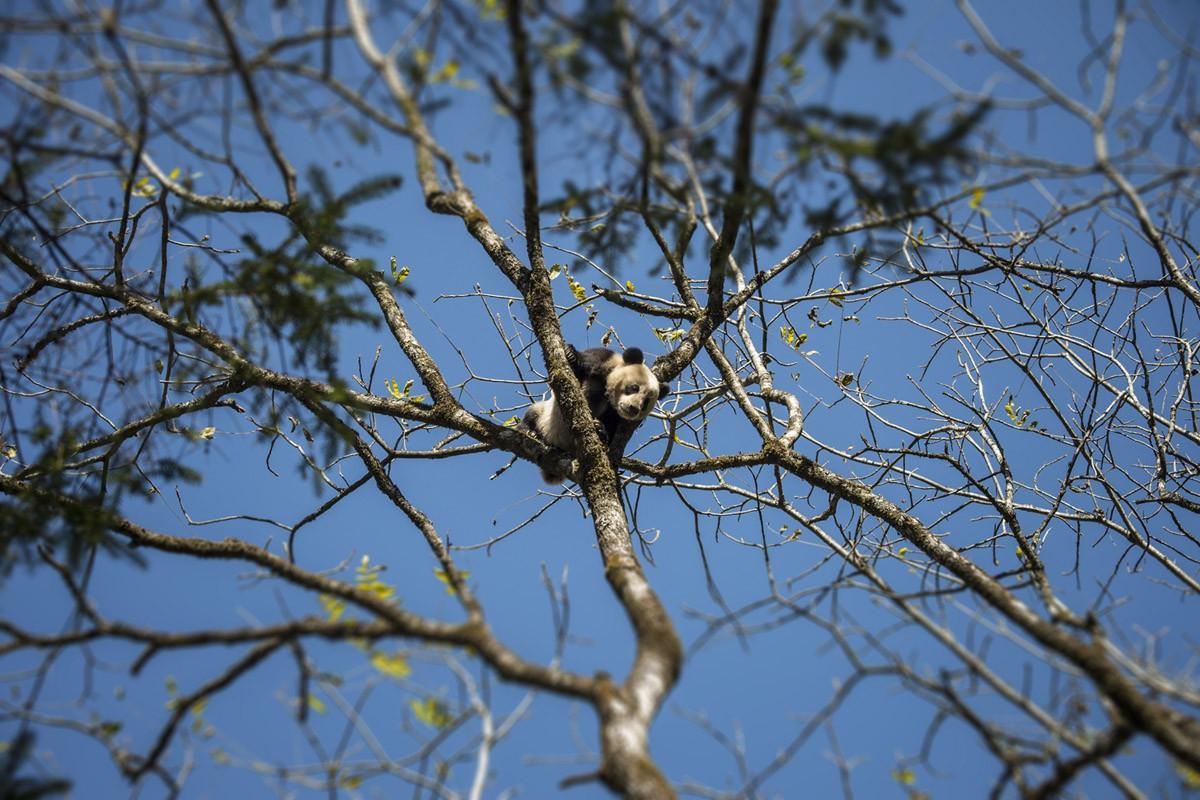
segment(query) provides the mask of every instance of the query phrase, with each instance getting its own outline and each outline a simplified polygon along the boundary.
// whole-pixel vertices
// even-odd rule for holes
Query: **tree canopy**
[[[235,3],[146,0],[111,4],[19,3],[0,17],[3,176],[0,187],[0,629],[0,795],[38,798],[86,786],[89,793],[342,795],[475,798],[609,790],[625,797],[962,796],[1176,796],[1200,790],[1200,455],[1196,214],[1200,156],[1195,10],[1186,2],[1048,5],[868,0],[656,3],[465,0]],[[642,347],[657,378],[673,387],[649,419],[602,436],[568,362],[568,347]],[[572,453],[550,448],[518,423],[526,407],[554,392],[577,443]],[[560,487],[541,484],[538,465],[569,477]]]

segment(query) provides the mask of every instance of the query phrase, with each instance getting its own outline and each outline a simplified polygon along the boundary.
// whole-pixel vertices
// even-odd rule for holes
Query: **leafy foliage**
[[[0,760],[0,796],[12,800],[38,800],[68,793],[73,786],[69,781],[57,778],[49,778],[23,777],[18,774],[32,757],[35,737],[31,730],[21,729]]]
[[[148,459],[141,467],[125,464],[98,471],[91,480],[82,481],[68,471],[68,457],[78,438],[71,429],[56,432],[47,424],[34,425],[26,440],[27,448],[40,448],[40,453],[25,467],[26,483],[31,488],[23,493],[0,495],[0,576],[7,576],[17,564],[33,562],[39,547],[50,552],[64,549],[69,565],[77,568],[97,545],[110,554],[141,560],[107,529],[114,512],[126,497],[150,495],[154,478],[195,479],[195,474],[172,459]],[[54,498],[59,494],[74,497],[76,502],[65,505]]]
[[[347,221],[354,207],[379,199],[400,188],[401,177],[385,174],[361,182],[337,194],[323,168],[313,164],[306,173],[312,190],[301,197],[290,216],[294,223],[278,243],[266,244],[257,231],[245,232],[241,240],[249,255],[224,268],[224,279],[206,284],[199,263],[193,260],[186,287],[173,300],[182,315],[193,319],[200,308],[218,308],[233,299],[240,300],[245,313],[242,344],[265,353],[264,327],[271,341],[287,341],[300,366],[314,366],[331,378],[335,375],[338,325],[357,323],[378,327],[379,319],[362,305],[363,297],[353,277],[326,265],[313,250],[321,245],[344,251],[356,244],[382,245],[383,232],[368,226]],[[374,267],[374,260],[360,257],[359,264],[364,270]],[[399,290],[411,295],[413,290],[406,286]]]

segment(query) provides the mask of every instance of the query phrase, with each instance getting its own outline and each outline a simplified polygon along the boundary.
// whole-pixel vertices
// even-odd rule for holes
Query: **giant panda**
[[[645,419],[651,412],[656,401],[668,394],[669,386],[659,382],[653,372],[645,365],[643,352],[638,348],[628,348],[622,354],[605,348],[591,348],[580,352],[568,344],[567,351],[568,363],[582,388],[592,416],[602,427],[606,440],[611,440],[622,420],[637,423]],[[569,452],[574,450],[574,440],[557,399],[552,393],[549,399],[533,403],[525,414],[521,424],[547,444]],[[547,483],[560,484],[564,478],[542,468],[542,474]]]

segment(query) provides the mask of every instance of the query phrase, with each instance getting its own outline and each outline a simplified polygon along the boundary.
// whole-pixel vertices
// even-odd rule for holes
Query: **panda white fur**
[[[568,345],[568,362],[582,387],[592,415],[602,426],[606,439],[611,439],[621,421],[640,422],[650,414],[656,401],[668,393],[670,387],[659,382],[654,374],[644,363],[644,355],[639,348],[628,348],[622,354],[603,348],[591,348],[581,352]],[[550,399],[534,403],[526,412],[522,424],[547,444],[566,451],[574,450],[574,440],[556,397],[552,394]],[[542,468],[542,476],[549,483],[561,483],[563,478]]]

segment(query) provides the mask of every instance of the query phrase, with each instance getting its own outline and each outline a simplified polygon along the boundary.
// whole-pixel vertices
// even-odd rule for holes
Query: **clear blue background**
[[[653,731],[652,752],[671,779],[733,789],[740,785],[733,761],[684,714],[702,714],[724,732],[744,738],[752,774],[767,764],[829,698],[847,666],[817,627],[797,621],[740,643],[727,629],[690,658]],[[480,284],[486,292],[512,293],[456,219],[431,215],[423,208],[407,142],[382,133],[378,147],[354,150],[321,120],[311,128],[289,128],[281,138],[294,165],[324,164],[341,186],[383,171],[401,171],[407,180],[399,194],[358,209],[353,220],[387,231],[387,244],[354,255],[409,264],[418,297],[402,303],[421,341],[455,383],[467,374],[443,333],[460,346],[477,374],[514,378],[491,323],[476,300],[436,299]],[[568,569],[572,637],[564,665],[582,673],[602,668],[623,677],[632,655],[631,633],[603,578],[600,560],[579,504],[567,500],[491,550],[459,553],[499,638],[528,659],[548,661],[554,646],[542,567],[557,581]],[[293,616],[321,612],[314,599],[250,577],[251,567],[146,554],[146,569],[101,559],[92,578],[92,593],[105,616],[163,629],[186,630],[279,620],[281,599]],[[313,762],[315,756],[290,719],[297,674],[290,656],[280,652],[215,699],[203,713],[216,732],[210,740],[180,732],[197,759],[185,797],[251,797],[274,793],[275,782],[244,765]],[[299,564],[320,571],[368,554],[410,609],[436,618],[458,619],[457,604],[434,578],[434,564],[415,530],[385,500],[367,488],[302,533],[297,542]],[[493,453],[443,461],[398,463],[392,472],[399,485],[455,545],[477,544],[520,522],[545,502],[534,467],[522,462],[490,481],[509,456]],[[294,523],[320,501],[296,474],[292,453],[276,448],[274,478],[263,468],[263,453],[244,420],[222,410],[210,418],[220,433],[191,456],[206,475],[203,487],[180,487],[193,518],[249,513]],[[137,680],[125,671],[139,649],[107,642],[93,646],[93,709],[127,724],[117,738],[144,753],[165,719],[168,676],[186,693],[210,678],[242,652],[215,648],[157,655]],[[859,686],[833,720],[841,750],[854,761],[853,788],[862,797],[903,797],[890,771],[920,749],[932,708],[885,678]],[[543,694],[495,754],[488,798],[511,786],[530,799],[554,795],[558,780],[591,767],[562,762],[597,744],[591,710]],[[460,164],[479,204],[502,234],[522,218],[512,121],[493,114],[481,90],[436,119],[434,133],[452,154],[488,152],[490,164]],[[697,616],[721,613],[709,595],[691,522],[669,489],[641,491],[638,517],[643,529],[661,529],[648,572],[689,646],[705,631]],[[431,693],[458,700],[446,671],[413,655],[413,676],[401,684],[380,679],[356,648],[313,643],[307,649],[319,668],[341,676],[350,702],[365,684],[379,682],[364,717],[394,755],[403,755],[430,732],[411,720],[407,700]],[[950,2],[912,3],[891,31],[898,54],[910,48],[966,89],[978,90],[998,75],[1001,96],[1028,96],[1028,90],[990,59],[957,46],[974,38]],[[1078,96],[1076,67],[1083,51],[1074,3],[978,4],[996,36]],[[840,107],[900,116],[944,93],[932,80],[900,57],[881,64],[857,48],[840,75],[810,65],[814,95]],[[836,325],[817,346],[827,370],[854,369],[869,356],[867,374],[880,392],[924,362],[927,337],[874,319],[888,308],[866,308],[863,325]],[[938,798],[980,796],[994,779],[995,767],[972,732],[952,722],[933,752],[939,775],[918,767],[916,786]],[[43,728],[37,745],[47,769],[73,778],[77,797],[119,797],[131,793],[99,746],[76,733]],[[769,592],[761,552],[715,536],[705,522],[702,539],[716,583],[731,608],[759,599]],[[0,611],[35,630],[58,631],[71,610],[61,586],[43,570],[14,575],[0,593]],[[841,785],[822,730],[765,785],[768,797],[838,797]],[[1015,146],[1083,164],[1090,160],[1082,125],[1049,110],[1040,115],[1034,141],[1020,114],[993,117]],[[578,160],[548,94],[540,97],[542,178],[548,194],[562,179],[601,180],[606,165]],[[146,526],[177,535],[235,536],[278,549],[282,532],[250,522],[189,530],[170,492],[153,504],[129,509]],[[616,324],[624,342],[660,352],[649,321],[602,306],[597,324],[585,330],[583,310],[565,317],[564,334],[578,346],[595,345],[608,324]],[[80,652],[60,656],[43,693],[46,712],[87,719],[77,703],[85,670]],[[384,332],[358,330],[341,341],[347,371],[383,344],[378,379],[416,377]],[[1136,619],[1167,624],[1193,638],[1199,629],[1172,594],[1139,580]],[[1127,47],[1121,97],[1127,101],[1150,78],[1161,55],[1149,30],[1136,26]],[[1170,763],[1144,739],[1117,760],[1139,786],[1172,785]],[[825,441],[852,444],[860,421],[843,410],[816,409],[808,422]],[[463,402],[473,411],[517,408],[524,402],[511,386],[470,383]],[[827,554],[804,540],[771,553],[777,578],[802,574]],[[925,668],[950,663],[928,638],[902,631],[890,643]],[[649,293],[669,295],[668,284],[646,275],[655,255],[643,249],[630,264],[608,265]],[[892,612],[846,592],[843,609],[871,630],[888,626]],[[755,447],[750,425],[726,416],[726,427],[713,431],[715,451]],[[998,642],[988,662],[1019,686],[1027,656]],[[309,717],[326,747],[334,747],[346,723],[320,691],[330,711]],[[1195,29],[1196,6],[1180,2],[1158,5],[1182,32]],[[523,697],[521,688],[491,684],[492,710],[501,715]],[[375,777],[347,795],[397,797],[399,784]],[[1008,706],[982,701],[978,707],[1017,727],[1031,725]],[[767,264],[808,236],[798,222],[779,250],[758,255]],[[844,262],[829,257],[814,285],[834,286]],[[1078,785],[1088,797],[1108,797],[1112,789],[1092,774]],[[819,587],[840,569],[832,563],[803,578],[799,586]],[[217,247],[237,247],[235,234],[216,223],[209,231]],[[727,532],[758,541],[757,522],[729,524]],[[38,663],[25,654],[4,661],[9,675]],[[137,253],[149,261],[158,235],[150,226]],[[801,365],[801,391],[827,395]],[[236,758],[235,766],[213,764],[214,745]],[[593,783],[570,791],[577,798],[605,796]],[[466,789],[470,766],[455,770],[452,786]],[[1079,596],[1086,605],[1096,593],[1089,574]],[[1115,259],[1124,245],[1114,237],[1103,256]],[[773,143],[764,137],[756,152],[766,161]],[[148,781],[141,796],[158,796],[162,786]],[[1096,27],[1103,32],[1109,12],[1096,10]],[[1030,692],[1041,698],[1050,688],[1035,681]],[[638,433],[634,447],[659,423],[651,422]],[[560,278],[555,287],[565,305],[568,289]],[[350,48],[338,47],[339,59],[357,58]],[[263,165],[264,186],[279,190]],[[570,247],[570,239],[548,235],[548,241]],[[167,763],[180,763],[179,741]],[[577,271],[585,285],[599,277]]]

